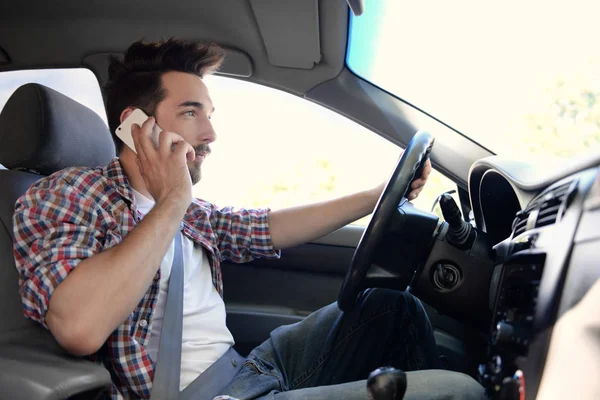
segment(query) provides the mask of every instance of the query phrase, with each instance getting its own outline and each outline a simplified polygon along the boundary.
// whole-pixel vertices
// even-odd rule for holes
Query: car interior
[[[334,0],[281,0],[159,1],[47,2],[35,0],[28,2],[7,1],[0,4],[0,71],[55,68],[88,68],[102,86],[107,80],[108,55],[121,55],[130,44],[138,39],[157,40],[172,37],[215,41],[226,48],[226,59],[218,75],[276,88],[339,113],[405,149],[366,229],[352,224],[311,243],[284,250],[279,260],[257,260],[247,264],[223,263],[227,324],[235,339],[237,352],[244,355],[267,338],[272,329],[298,321],[335,300],[343,311],[352,308],[359,291],[372,286],[409,290],[424,303],[434,329],[442,367],[472,376],[485,387],[490,398],[536,399],[554,323],[580,300],[600,275],[597,264],[600,254],[600,152],[549,167],[521,159],[500,156],[405,101],[356,75],[345,62],[351,13],[359,14],[370,2]],[[12,246],[12,216],[15,202],[34,181],[70,166],[104,167],[116,153],[107,125],[93,111],[62,94],[39,84],[26,84],[13,93],[0,114],[0,182],[0,399],[100,399],[110,384],[110,373],[101,365],[67,354],[44,328],[23,316]],[[459,203],[441,193],[439,204],[444,218],[418,209],[405,199],[408,187],[428,157],[436,169],[456,183]],[[427,120],[428,130],[422,130],[419,121]]]

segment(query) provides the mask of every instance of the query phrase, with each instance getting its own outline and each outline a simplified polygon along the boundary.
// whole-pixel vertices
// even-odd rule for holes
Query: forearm
[[[346,225],[371,213],[376,205],[380,192],[376,190],[368,190],[328,201],[308,205],[293,207],[269,212],[269,224],[272,241],[275,248],[279,249],[286,248],[309,242],[332,232]]]
[[[70,352],[81,355],[93,353],[106,339],[129,315],[147,291],[172,240],[179,228],[183,213],[176,204],[163,204],[155,207],[136,228],[129,233],[119,245],[95,255],[81,262],[55,290],[51,298],[46,318],[46,322],[58,342]]]

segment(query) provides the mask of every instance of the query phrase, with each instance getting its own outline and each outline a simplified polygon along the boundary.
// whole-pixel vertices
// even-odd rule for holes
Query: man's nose
[[[209,144],[213,142],[217,139],[217,136],[213,126],[210,120],[206,116],[206,120],[202,127],[199,139],[203,144]]]

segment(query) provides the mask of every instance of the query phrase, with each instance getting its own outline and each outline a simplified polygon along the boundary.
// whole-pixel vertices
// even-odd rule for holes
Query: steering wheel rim
[[[413,137],[400,158],[397,165],[376,205],[375,210],[369,224],[363,233],[355,252],[338,297],[338,307],[344,312],[350,311],[354,308],[358,295],[362,289],[366,274],[370,267],[374,252],[384,235],[388,224],[401,201],[410,191],[410,185],[416,177],[422,170],[434,144],[434,138],[428,131],[418,131]]]

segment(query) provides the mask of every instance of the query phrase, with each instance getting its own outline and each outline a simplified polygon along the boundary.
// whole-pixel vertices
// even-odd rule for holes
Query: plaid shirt
[[[141,218],[134,202],[134,197],[118,158],[104,168],[71,168],[60,171],[35,183],[17,202],[13,222],[15,239],[14,254],[19,275],[20,289],[25,316],[38,322],[47,328],[45,317],[53,291],[81,261],[120,243],[127,234],[133,230]],[[221,296],[223,288],[220,262],[225,259],[238,263],[247,262],[258,257],[278,257],[279,253],[273,250],[267,222],[267,210],[234,210],[230,208],[219,209],[209,203],[194,198],[183,219],[183,233],[196,243],[203,246],[209,259],[213,283]],[[154,365],[145,348],[148,344],[159,290],[160,268],[152,283],[138,305],[124,322],[110,335],[102,348],[89,358],[104,365],[112,375],[112,399],[150,398],[154,373]]]

